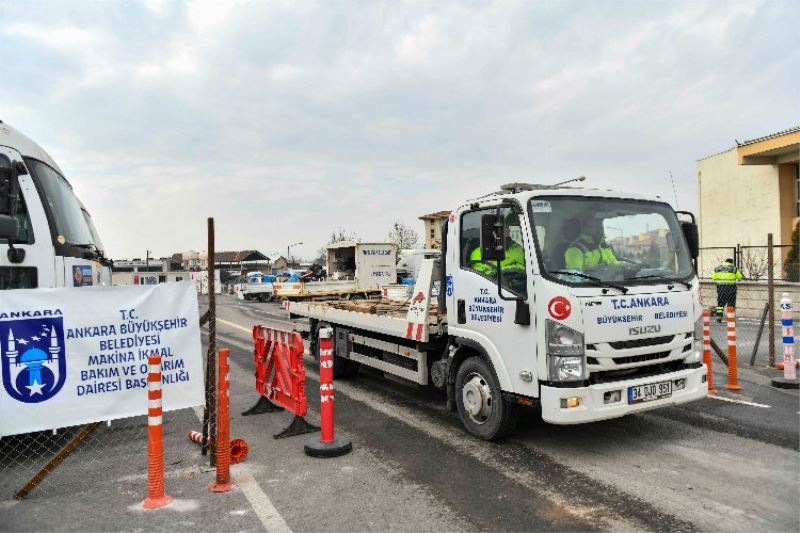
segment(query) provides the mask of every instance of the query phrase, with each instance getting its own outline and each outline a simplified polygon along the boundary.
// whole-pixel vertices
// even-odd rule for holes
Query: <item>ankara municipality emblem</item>
[[[2,367],[2,380],[5,391],[16,400],[26,403],[39,403],[50,399],[60,391],[66,379],[66,365],[63,321],[61,317],[40,318],[0,321],[0,363]]]

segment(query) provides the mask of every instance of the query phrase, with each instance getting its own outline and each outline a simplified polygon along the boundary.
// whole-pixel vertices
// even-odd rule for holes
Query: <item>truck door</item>
[[[453,278],[448,278],[448,331],[452,335],[466,339],[478,345],[490,357],[502,390],[534,397],[539,395],[536,383],[536,347],[534,327],[514,324],[516,302],[500,299],[496,278],[496,262],[481,261],[480,246],[481,216],[496,213],[497,207],[482,207],[461,212],[457,222],[450,224],[450,231],[448,273]],[[524,215],[518,207],[503,207],[499,214],[506,220],[506,259],[502,264],[502,286],[505,297],[526,296],[532,290],[530,262],[528,255],[530,238],[524,230]]]
[[[30,174],[18,176],[20,196],[15,214],[19,225],[19,231],[14,246],[25,251],[25,256],[21,263],[11,263],[7,257],[8,242],[0,239],[0,289],[52,287],[56,280],[54,250],[51,240],[47,217]],[[8,166],[23,161],[18,152],[8,147],[0,146],[0,166]]]

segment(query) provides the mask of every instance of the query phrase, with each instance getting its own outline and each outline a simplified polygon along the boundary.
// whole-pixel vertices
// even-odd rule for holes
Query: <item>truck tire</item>
[[[505,437],[513,431],[518,421],[518,406],[504,400],[497,380],[493,371],[483,358],[475,355],[463,361],[456,374],[456,389],[455,393],[458,412],[463,425],[471,434],[481,439],[490,441]]]
[[[334,379],[346,378],[351,377],[357,374],[360,366],[361,365],[357,362],[334,355],[333,374]],[[319,338],[318,333],[319,329],[326,327],[333,327],[325,323],[318,323],[312,326],[312,334],[309,340],[310,344],[309,348],[315,360],[319,361]]]
[[[272,301],[272,294],[261,293],[260,298],[259,298],[261,302],[266,303]]]

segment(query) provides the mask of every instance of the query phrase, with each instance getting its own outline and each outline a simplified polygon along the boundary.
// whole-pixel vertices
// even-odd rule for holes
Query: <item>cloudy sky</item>
[[[511,181],[551,182],[583,174],[591,186],[657,195],[675,204],[669,173],[674,176],[680,208],[697,208],[695,160],[751,138],[800,124],[800,1],[519,1],[420,2],[372,1],[204,1],[29,2],[0,0],[0,118],[34,139],[54,156],[91,212],[112,258],[143,257],[147,248],[159,256],[191,248],[205,249],[205,217],[216,217],[218,249],[256,248],[266,253],[285,252],[287,243],[305,242],[292,252],[311,257],[337,226],[357,233],[362,239],[383,239],[396,219],[422,230],[418,215],[447,208]]]

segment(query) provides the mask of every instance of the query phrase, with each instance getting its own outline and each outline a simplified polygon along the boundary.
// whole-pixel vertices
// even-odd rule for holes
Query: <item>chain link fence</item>
[[[710,279],[716,267],[728,259],[732,259],[737,267],[742,273],[744,279],[751,281],[766,281],[768,277],[770,261],[769,246],[747,246],[737,245],[722,247],[711,246],[700,248],[700,254],[698,258],[698,274],[701,279]],[[773,245],[772,250],[772,264],[775,281],[789,281],[796,282],[800,281],[800,265],[788,259],[791,245]]]
[[[79,493],[85,489],[87,483],[112,483],[122,480],[135,480],[134,485],[143,499],[146,491],[145,478],[147,470],[148,434],[148,416],[138,416],[109,421],[3,437],[0,439],[0,501]],[[213,466],[214,453],[204,453],[202,447],[186,438],[189,430],[202,431],[205,411],[209,413],[208,418],[215,417],[215,411],[198,407],[163,412],[164,465],[166,470],[189,469],[204,465]],[[208,372],[208,355],[203,355],[206,396],[208,402],[216,402],[217,371]],[[208,311],[202,313],[200,321],[201,327],[208,322]],[[215,435],[216,418],[205,433]],[[144,405],[147,397],[147,388],[141,390]],[[169,394],[169,388],[163,394]]]
[[[146,415],[118,420],[4,437],[0,439],[0,501],[24,497],[34,499],[38,497],[78,493],[86,489],[88,483],[116,483],[126,479],[143,480],[134,485],[140,492],[143,500],[146,490],[144,480],[147,469],[147,450],[148,432]],[[187,439],[187,430],[200,428],[200,423],[193,409],[182,409],[164,413],[163,420],[165,466],[167,470],[207,464],[207,459],[202,457],[200,447]],[[48,475],[32,486],[28,484],[43,472]],[[60,459],[64,461],[54,466],[51,461]]]

